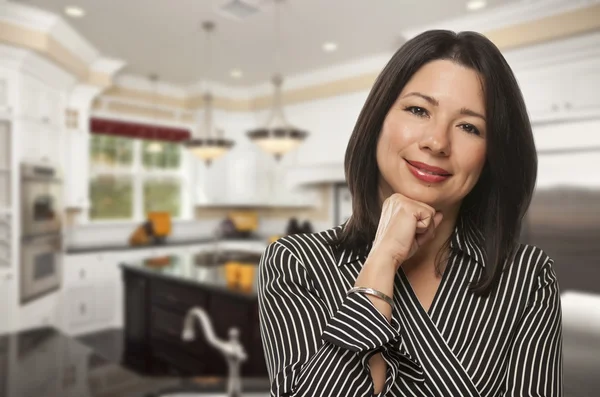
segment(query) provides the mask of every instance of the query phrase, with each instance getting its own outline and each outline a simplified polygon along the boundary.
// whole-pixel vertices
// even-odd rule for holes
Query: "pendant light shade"
[[[248,132],[248,137],[264,151],[274,156],[278,161],[284,155],[299,146],[304,140],[308,136],[307,132],[290,125],[287,121],[284,115],[281,89],[283,82],[283,78],[281,74],[276,74],[272,79],[274,90],[273,108],[266,124],[262,127],[252,130]],[[277,61],[276,69],[280,70],[279,60],[280,56],[280,45],[279,41],[282,36],[280,26],[280,14],[279,10],[284,0],[276,0],[275,15],[275,27],[274,38],[277,42],[275,52]]]
[[[290,125],[285,118],[282,107],[281,90],[283,79],[281,75],[275,75],[272,80],[275,88],[273,106],[270,116],[265,126],[248,132],[249,138],[263,150],[272,155],[278,160],[285,154],[299,146],[309,133],[298,129]]]
[[[221,129],[217,129],[213,135],[212,118],[212,96],[209,92],[204,95],[204,131],[205,135],[203,138],[199,133],[199,137],[193,138],[186,142],[185,145],[190,151],[195,156],[203,161],[209,166],[213,161],[222,156],[234,145],[234,141],[223,138],[223,132]]]
[[[208,167],[214,160],[225,154],[235,143],[231,140],[225,139],[223,130],[219,129],[213,127],[212,118],[212,107],[213,97],[211,93],[207,91],[203,97],[204,103],[204,126],[198,128],[198,134],[194,137],[186,142],[184,144],[194,156],[205,162]],[[207,21],[202,24],[202,28],[206,33],[209,50],[208,61],[209,65],[208,69],[210,70],[210,34],[214,29],[215,26],[213,22]]]

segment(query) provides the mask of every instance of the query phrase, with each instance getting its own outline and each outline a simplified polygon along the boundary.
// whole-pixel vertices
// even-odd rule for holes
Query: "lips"
[[[452,175],[450,172],[442,168],[429,165],[429,164],[413,161],[406,160],[409,164],[418,169],[424,172],[434,175],[444,176],[448,176]]]

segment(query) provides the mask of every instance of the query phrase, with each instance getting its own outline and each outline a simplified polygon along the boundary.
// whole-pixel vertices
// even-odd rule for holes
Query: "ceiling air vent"
[[[259,0],[229,0],[217,6],[217,12],[221,15],[230,18],[238,20],[242,20],[247,18],[259,12],[260,10],[259,5],[258,7]]]

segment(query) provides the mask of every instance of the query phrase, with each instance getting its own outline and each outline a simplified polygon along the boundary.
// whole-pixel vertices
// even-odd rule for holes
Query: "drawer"
[[[152,280],[151,287],[151,299],[153,303],[166,307],[173,311],[184,313],[192,307],[196,306],[207,307],[208,296],[206,292],[196,287],[190,287],[183,284],[159,280]]]

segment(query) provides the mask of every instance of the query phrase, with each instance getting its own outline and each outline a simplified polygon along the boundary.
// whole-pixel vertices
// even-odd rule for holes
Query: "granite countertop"
[[[8,397],[63,397],[67,396],[88,397],[140,397],[159,396],[166,391],[193,391],[199,393],[224,392],[226,383],[224,378],[187,378],[167,377],[161,378],[147,377],[136,373],[117,363],[112,363],[96,354],[93,350],[74,339],[53,328],[41,328],[12,334],[0,335],[0,395]],[[268,395],[268,380],[261,378],[249,378],[243,380],[244,392],[258,392]]]
[[[198,255],[182,255],[170,256],[169,265],[150,265],[147,259],[134,261],[124,262],[120,265],[124,270],[138,272],[150,277],[160,278],[189,285],[196,286],[238,296],[255,299],[257,295],[257,266],[261,255],[249,253],[236,252],[220,253],[217,257],[211,253]],[[227,281],[227,265],[225,264],[229,259],[247,264],[245,267],[251,279],[251,285],[245,288],[229,285]]]

